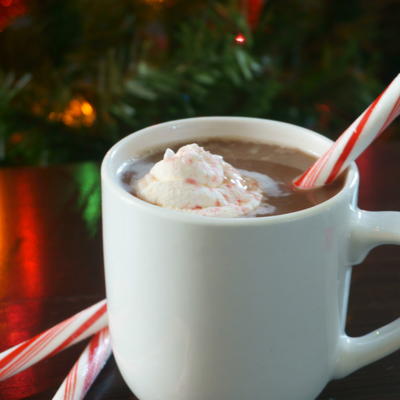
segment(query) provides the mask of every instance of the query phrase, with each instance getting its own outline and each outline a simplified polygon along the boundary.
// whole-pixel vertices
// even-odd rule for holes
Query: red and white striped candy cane
[[[11,348],[1,353],[0,354],[0,380],[6,379],[40,361],[53,355],[78,342],[94,334],[107,325],[106,304],[106,300],[103,300],[98,303],[82,311],[38,335]]]
[[[360,117],[350,125],[324,155],[320,158],[307,170],[298,178],[293,182],[294,186],[300,189],[312,189],[333,182],[340,173],[365,150],[368,145],[400,114],[400,75],[398,75],[385,90],[364,112]]]
[[[111,354],[111,344],[108,327],[104,328],[93,337],[78,360],[73,367],[66,378],[53,398],[53,400],[82,400],[88,391],[90,387],[103,367]]]

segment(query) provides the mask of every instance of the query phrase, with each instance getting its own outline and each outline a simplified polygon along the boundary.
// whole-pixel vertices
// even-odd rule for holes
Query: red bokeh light
[[[4,30],[8,25],[12,23],[13,20],[19,16],[26,14],[27,10],[26,3],[25,5],[26,0],[0,0],[0,32]]]
[[[235,40],[236,43],[241,44],[245,44],[247,39],[246,38],[242,33],[240,33],[236,35],[234,40]]]

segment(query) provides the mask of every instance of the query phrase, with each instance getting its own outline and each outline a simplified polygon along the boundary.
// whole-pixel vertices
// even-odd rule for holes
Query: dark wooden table
[[[0,170],[0,352],[26,339],[105,297],[100,224],[100,205],[99,166],[93,162],[74,165],[39,168],[12,168]],[[400,314],[400,247],[384,246],[373,251],[362,265],[354,268],[348,317],[348,334],[361,335],[394,319]],[[360,207],[370,210],[400,210],[400,143],[376,143],[359,161],[362,178],[360,193]],[[400,400],[400,351],[341,380],[330,383],[318,399],[323,400]],[[82,343],[5,381],[0,383],[0,399],[12,400],[21,399],[50,399],[86,344]],[[123,382],[114,361],[111,358],[87,396],[87,399],[136,399]]]

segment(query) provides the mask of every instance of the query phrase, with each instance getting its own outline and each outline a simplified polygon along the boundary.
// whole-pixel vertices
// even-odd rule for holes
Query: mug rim
[[[330,139],[312,130],[293,124],[281,121],[261,118],[230,116],[213,116],[209,117],[194,117],[174,120],[152,125],[133,132],[129,134],[117,142],[108,150],[103,159],[101,165],[101,177],[102,193],[106,187],[120,197],[122,201],[126,202],[134,207],[138,207],[149,213],[151,213],[160,218],[165,218],[188,223],[202,225],[218,225],[222,226],[231,225],[243,226],[244,225],[260,225],[289,222],[324,212],[324,210],[339,202],[347,195],[348,191],[352,191],[357,187],[359,179],[359,173],[355,162],[351,163],[347,170],[344,184],[340,191],[330,198],[322,202],[310,207],[289,213],[260,217],[225,217],[205,216],[173,209],[166,208],[152,204],[136,197],[126,191],[118,181],[117,176],[111,170],[111,160],[114,154],[130,140],[133,135],[143,135],[147,134],[156,127],[158,128],[167,127],[178,123],[189,122],[197,120],[209,121],[238,120],[248,120],[256,122],[263,122],[267,121],[287,125],[297,129],[301,128],[311,134],[318,137],[327,143],[334,143]]]

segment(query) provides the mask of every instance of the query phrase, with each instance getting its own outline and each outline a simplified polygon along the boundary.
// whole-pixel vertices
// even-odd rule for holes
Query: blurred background
[[[400,71],[400,49],[396,40],[400,37],[400,1],[395,0],[127,0],[0,0],[0,166],[39,165],[101,159],[107,149],[120,138],[145,126],[173,119],[209,115],[235,115],[277,119],[305,126],[335,139],[353,121]],[[399,140],[397,121],[379,140]]]

